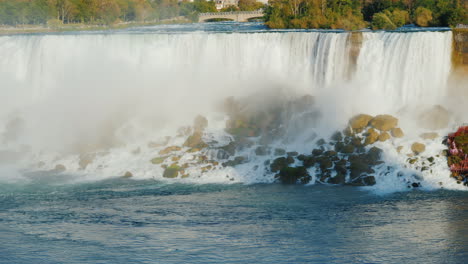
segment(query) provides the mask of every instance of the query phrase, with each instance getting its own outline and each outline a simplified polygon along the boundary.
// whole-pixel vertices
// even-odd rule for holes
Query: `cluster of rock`
[[[185,137],[184,143],[179,145],[171,145],[172,140],[169,136],[162,143],[149,142],[147,148],[159,150],[157,155],[150,160],[151,164],[163,168],[163,178],[182,178],[193,177],[225,167],[234,167],[248,162],[254,155],[258,157],[272,157],[264,162],[264,171],[275,175],[275,179],[282,183],[289,184],[317,182],[331,184],[344,184],[358,186],[374,185],[377,166],[382,169],[382,151],[376,143],[404,137],[404,132],[398,125],[399,119],[390,115],[381,115],[373,116],[365,114],[357,115],[350,119],[347,127],[342,131],[337,131],[328,139],[316,139],[312,135],[310,144],[316,146],[308,153],[287,152],[283,149],[271,147],[271,143],[284,138],[287,133],[287,121],[299,113],[305,113],[300,117],[307,119],[307,125],[321,118],[320,113],[313,108],[314,98],[310,96],[304,96],[278,106],[273,104],[262,109],[254,109],[233,98],[226,99],[223,104],[223,111],[228,117],[225,130],[230,136],[230,141],[222,146],[215,141],[206,140],[208,121],[204,116],[197,116],[194,120],[193,125],[180,128],[176,137]],[[407,164],[422,171],[427,171],[435,164],[434,157],[424,157],[419,155],[425,151],[426,146],[419,142],[414,142],[408,155]],[[79,155],[79,169],[85,169],[99,155],[94,153]],[[429,132],[419,135],[424,140],[432,140],[440,137],[437,133]],[[57,165],[54,172],[62,172],[66,170],[65,166]],[[124,179],[133,177],[133,173],[128,171],[123,174]],[[419,182],[408,182],[411,187],[419,187]],[[397,152],[403,151],[403,146],[397,146]],[[433,120],[424,120],[434,125]],[[443,113],[440,109],[436,109],[437,113]],[[132,153],[140,153],[139,148]]]
[[[312,168],[316,175],[320,175],[317,179],[318,182],[333,184],[346,184],[358,186],[373,185],[376,183],[374,175],[375,172],[374,167],[382,163],[381,158],[382,150],[375,146],[367,148],[366,146],[373,144],[380,138],[382,142],[388,139],[386,132],[396,127],[398,120],[390,116],[378,116],[374,118],[367,115],[358,115],[350,120],[349,127],[342,132],[336,132],[328,141],[321,139],[316,142],[318,147],[314,149],[308,154],[303,154],[295,156],[290,154],[276,159],[270,164],[270,171],[276,173],[276,178],[283,183],[301,183],[305,184],[310,182],[312,178],[308,171]],[[379,134],[376,130],[384,131]],[[363,133],[367,127],[366,133]]]

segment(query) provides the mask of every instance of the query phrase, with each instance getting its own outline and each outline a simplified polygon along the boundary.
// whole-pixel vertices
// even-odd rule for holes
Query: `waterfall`
[[[315,96],[322,111],[329,119],[324,126],[340,126],[354,114],[364,112],[373,114],[394,113],[406,107],[421,104],[439,104],[447,95],[447,81],[450,74],[452,32],[422,32],[406,33],[384,32],[363,32],[358,56],[354,61],[350,56],[350,33],[342,32],[285,32],[232,33],[132,34],[123,33],[3,36],[0,41],[0,141],[4,141],[1,149],[16,148],[20,144],[38,157],[39,153],[65,153],[70,161],[74,159],[73,147],[79,144],[97,144],[99,148],[115,144],[135,149],[141,142],[147,142],[157,135],[172,134],[175,128],[190,122],[194,115],[199,113],[209,116],[214,110],[217,103],[230,96],[269,98],[274,97],[286,98],[306,94]],[[212,131],[223,129],[224,120],[213,118],[218,126],[211,127]],[[126,158],[121,158],[108,167],[117,166],[120,170]],[[5,137],[13,128],[16,139],[8,141]],[[138,164],[145,170],[147,165]]]

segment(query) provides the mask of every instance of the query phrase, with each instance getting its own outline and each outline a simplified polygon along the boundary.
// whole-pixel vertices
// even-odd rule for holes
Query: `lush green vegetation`
[[[270,0],[269,6],[266,10],[266,24],[272,28],[316,28],[356,30],[370,26],[374,29],[393,29],[411,23],[421,26],[454,26],[459,23],[468,24],[468,13],[467,9],[468,1],[458,0]]]
[[[48,24],[56,27],[62,24],[78,23],[100,25],[107,25],[122,22],[134,22],[157,21],[183,16],[195,21],[199,12],[216,12],[215,3],[212,1],[196,0],[193,2],[179,2],[176,0],[0,0],[0,25]]]

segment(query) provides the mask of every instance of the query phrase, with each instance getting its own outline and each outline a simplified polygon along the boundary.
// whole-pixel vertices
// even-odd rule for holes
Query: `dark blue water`
[[[451,191],[422,192],[416,191],[379,196],[354,187],[259,185],[193,185],[167,184],[151,181],[114,180],[94,183],[55,186],[46,183],[21,185],[2,185],[0,189],[0,263],[465,263],[468,256],[468,193]]]

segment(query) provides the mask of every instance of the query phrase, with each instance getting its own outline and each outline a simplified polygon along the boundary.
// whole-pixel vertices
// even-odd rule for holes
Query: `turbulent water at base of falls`
[[[303,110],[290,113],[283,122],[288,129],[282,139],[268,143],[273,147],[310,154],[317,139],[329,137],[334,131],[344,128],[350,117],[358,113],[379,114],[392,114],[398,117],[406,137],[376,144],[384,150],[385,164],[396,169],[384,173],[376,172],[377,183],[372,189],[386,191],[404,190],[407,186],[401,175],[417,177],[425,188],[465,188],[451,179],[444,158],[440,157],[431,172],[421,172],[406,163],[407,156],[396,152],[396,146],[409,147],[423,130],[416,124],[418,113],[436,105],[442,105],[452,113],[452,119],[448,127],[438,130],[440,137],[433,141],[425,140],[428,156],[438,156],[443,149],[442,138],[458,122],[464,121],[462,113],[468,110],[463,98],[450,94],[448,85],[451,69],[451,55],[452,35],[450,31],[403,33],[381,32],[364,32],[356,59],[350,56],[350,33],[312,32],[213,33],[159,34],[89,34],[5,36],[0,38],[0,90],[1,98],[0,125],[0,173],[2,181],[28,181],[31,173],[51,173],[58,163],[67,168],[61,180],[79,181],[119,177],[129,170],[135,179],[154,178],[162,181],[163,168],[150,162],[164,146],[147,145],[165,141],[166,146],[183,145],[188,135],[177,136],[181,126],[191,125],[194,117],[200,114],[207,118],[209,125],[202,136],[221,146],[228,144],[232,137],[225,130],[227,115],[220,110],[220,104],[228,97],[236,98],[259,111],[284,105],[307,94],[315,97],[309,110],[321,116],[317,121],[306,119]],[[205,173],[194,173],[188,178],[167,180],[199,183],[210,182],[274,182],[274,175],[262,164],[273,156],[256,156],[254,150],[260,144],[253,139],[255,146],[243,149],[241,154],[248,158],[248,162],[237,166],[216,169]],[[92,153],[93,158],[86,167],[80,167],[80,157]],[[190,155],[186,153],[177,158],[190,160]]]

